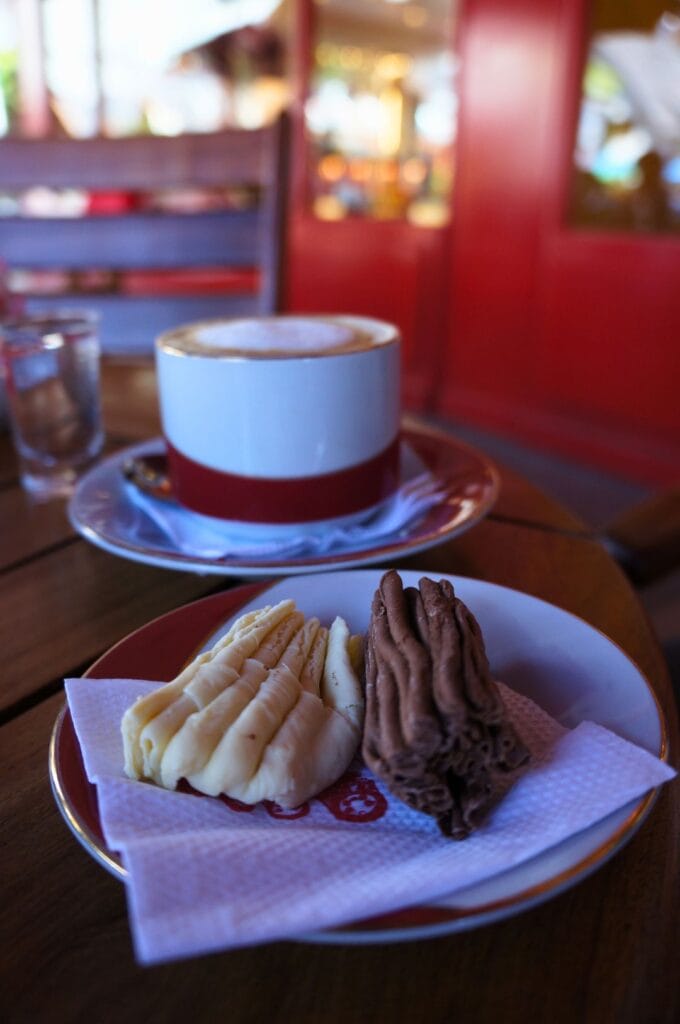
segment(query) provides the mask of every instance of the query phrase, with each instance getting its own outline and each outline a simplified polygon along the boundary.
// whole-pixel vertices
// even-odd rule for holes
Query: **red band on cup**
[[[198,512],[220,518],[247,522],[285,524],[323,520],[348,515],[373,507],[394,493],[399,483],[399,440],[398,436],[386,449],[371,459],[353,467],[315,476],[298,478],[256,478],[226,473],[202,465],[184,455],[166,441],[173,494],[181,504]]]

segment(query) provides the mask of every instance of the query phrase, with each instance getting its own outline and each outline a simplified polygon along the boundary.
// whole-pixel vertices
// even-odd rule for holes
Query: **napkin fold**
[[[257,943],[297,937],[410,905],[442,899],[528,860],[597,822],[676,775],[668,764],[595,723],[585,722],[567,731],[534,703],[500,684],[507,711],[533,754],[531,762],[480,829],[462,843],[441,836],[434,821],[392,798],[358,759],[334,786],[292,813],[266,802],[253,808],[234,801],[165,790],[124,777],[120,721],[128,705],[160,684],[148,681],[73,679],[66,681],[67,698],[89,780],[96,785],[101,822],[108,848],[119,852],[128,872],[127,893],[132,934],[138,961],[152,963]]]

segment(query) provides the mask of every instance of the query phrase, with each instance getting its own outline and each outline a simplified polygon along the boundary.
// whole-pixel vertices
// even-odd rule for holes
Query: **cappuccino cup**
[[[360,520],[385,502],[397,489],[399,481],[400,381],[400,336],[396,326],[363,316],[288,316],[202,321],[165,332],[156,341],[156,359],[162,427],[167,448],[170,482],[175,499],[190,510],[243,526],[282,533],[293,529],[316,530]]]

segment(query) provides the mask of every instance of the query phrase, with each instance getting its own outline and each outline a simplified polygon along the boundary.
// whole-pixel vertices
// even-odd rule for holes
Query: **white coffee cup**
[[[400,334],[395,326],[362,316],[290,316],[204,321],[168,331],[157,340],[156,356],[162,424],[168,452],[172,489],[178,501],[192,510],[251,527],[315,529],[355,521],[382,504],[395,492],[399,482],[400,376]]]

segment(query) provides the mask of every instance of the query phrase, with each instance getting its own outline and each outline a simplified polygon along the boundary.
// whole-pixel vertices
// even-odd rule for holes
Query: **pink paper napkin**
[[[108,847],[120,853],[128,873],[127,890],[131,928],[138,961],[152,963],[262,942],[297,937],[410,905],[447,897],[544,852],[674,777],[674,769],[646,751],[589,721],[568,732],[529,700],[502,686],[507,709],[532,753],[532,761],[480,830],[461,843],[441,837],[435,822],[394,800],[359,761],[330,789],[292,814],[268,803],[251,808],[231,801],[166,790],[125,778],[120,722],[125,709],[138,697],[161,684],[142,680],[66,680],[67,697],[89,780],[96,785],[102,824]]]

